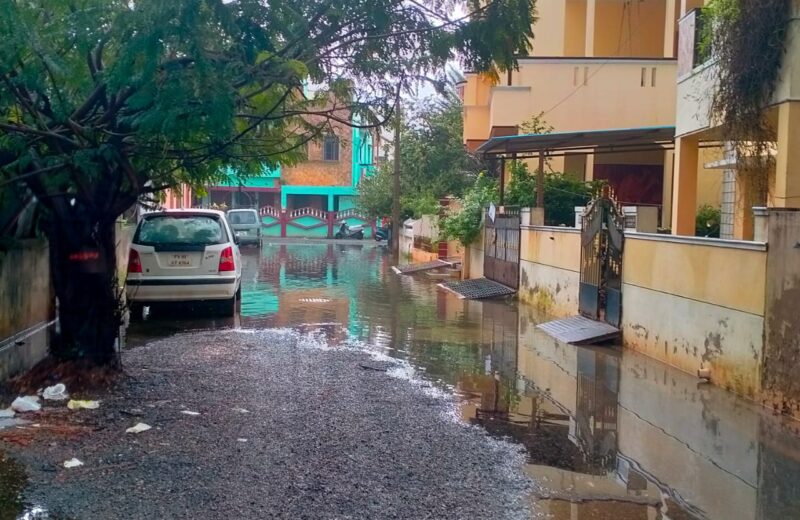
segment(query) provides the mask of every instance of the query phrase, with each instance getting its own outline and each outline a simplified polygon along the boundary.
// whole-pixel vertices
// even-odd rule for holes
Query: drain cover
[[[517,292],[515,289],[485,278],[447,282],[439,284],[440,287],[455,293],[461,298],[466,299],[481,299],[492,298],[511,295]]]

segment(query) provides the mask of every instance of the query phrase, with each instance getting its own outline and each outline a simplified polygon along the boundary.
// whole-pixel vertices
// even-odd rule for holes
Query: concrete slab
[[[439,287],[454,293],[461,299],[483,299],[494,298],[511,295],[516,293],[515,289],[485,278],[448,282],[438,284]]]
[[[537,327],[550,335],[563,342],[573,344],[590,344],[617,338],[620,334],[620,330],[606,323],[594,320],[581,316],[576,316],[568,318],[551,321],[537,325]]]

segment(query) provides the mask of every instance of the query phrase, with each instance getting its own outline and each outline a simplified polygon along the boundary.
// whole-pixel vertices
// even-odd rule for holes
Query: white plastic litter
[[[82,466],[85,464],[77,458],[73,458],[69,460],[64,462],[63,465],[66,469]]]
[[[236,408],[232,408],[232,412],[233,411],[244,414],[249,413],[249,410],[242,408],[238,407]]]
[[[68,399],[69,395],[67,394],[65,385],[60,383],[49,387],[45,388],[42,394],[43,399],[48,400],[58,401],[62,401]]]
[[[98,409],[100,405],[100,401],[86,400],[70,400],[67,405],[68,409],[72,410],[85,409]]]
[[[201,415],[200,412],[193,411],[187,410],[181,410],[180,414],[181,413],[187,415],[193,416],[197,416]]]
[[[144,423],[137,423],[136,425],[130,428],[126,429],[126,433],[134,433],[134,434],[143,432],[151,429],[152,427]]]
[[[246,443],[248,440],[245,438],[236,438],[237,442]]]
[[[10,408],[4,410],[0,410],[0,419],[8,418],[12,418],[16,415],[15,414],[14,410]]]
[[[40,411],[41,407],[38,396],[25,396],[23,397],[19,397],[12,402],[11,409],[16,412],[20,413]]]

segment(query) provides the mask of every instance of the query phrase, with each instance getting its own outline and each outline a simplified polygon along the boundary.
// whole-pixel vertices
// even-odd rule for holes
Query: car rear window
[[[145,217],[141,223],[134,240],[137,244],[150,245],[174,244],[179,245],[207,245],[220,244],[227,241],[224,230],[218,218],[214,216],[204,215],[161,215],[159,216]]]
[[[253,224],[257,223],[257,219],[255,213],[251,211],[233,211],[228,213],[228,219],[230,223],[234,225],[239,224]]]

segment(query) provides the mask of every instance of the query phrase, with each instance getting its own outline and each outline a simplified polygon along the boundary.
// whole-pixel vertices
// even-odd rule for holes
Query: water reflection
[[[177,328],[228,326],[257,327],[293,327],[321,330],[332,344],[351,337],[412,363],[431,381],[452,388],[463,398],[461,413],[465,421],[483,426],[491,435],[512,439],[527,448],[527,471],[536,485],[531,498],[533,510],[540,516],[557,519],[627,520],[682,519],[767,520],[800,518],[800,443],[791,426],[716,388],[698,384],[696,379],[638,354],[609,347],[588,348],[565,345],[540,332],[535,326],[540,317],[507,301],[468,302],[436,288],[435,282],[424,275],[396,276],[381,248],[330,244],[284,244],[246,252],[241,313],[237,323],[206,320],[163,321]],[[162,326],[157,319],[133,334],[152,334]]]

